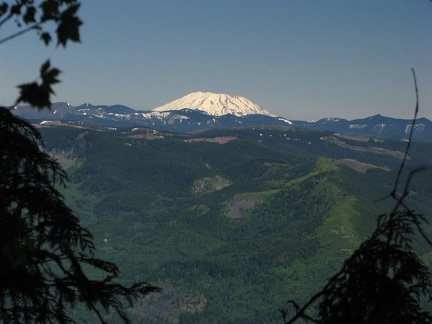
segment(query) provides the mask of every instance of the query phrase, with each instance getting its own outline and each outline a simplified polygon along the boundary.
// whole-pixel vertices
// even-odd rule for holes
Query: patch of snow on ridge
[[[349,127],[349,129],[362,129],[368,126],[366,125],[368,124],[350,124]]]
[[[164,105],[153,109],[153,111],[158,111],[158,112],[174,110],[181,110],[187,108],[194,110],[199,110],[214,116],[221,116],[229,114],[237,116],[243,116],[251,114],[257,114],[275,117],[263,108],[247,99],[240,96],[233,96],[225,94],[218,94],[210,92],[193,92],[183,97],[168,103]]]
[[[324,122],[337,122],[341,119],[337,118],[325,118],[321,120]]]
[[[166,112],[150,111],[152,112],[136,113],[134,114],[144,119],[157,119],[161,120],[166,119],[176,119],[180,120],[187,119],[191,119],[187,116],[180,115],[169,113],[171,112]]]
[[[423,124],[415,124],[414,126],[414,130],[419,132],[423,132],[425,128],[425,125]],[[411,130],[412,126],[412,125],[413,124],[410,124],[406,125],[405,130],[406,135],[407,133],[408,135]]]
[[[292,122],[291,121],[284,118],[278,118],[278,120],[285,122],[288,124],[292,124]]]

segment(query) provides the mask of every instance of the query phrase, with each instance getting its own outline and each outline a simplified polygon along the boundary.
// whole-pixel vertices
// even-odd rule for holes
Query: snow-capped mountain
[[[270,116],[275,117],[263,108],[244,97],[240,96],[233,96],[225,94],[220,94],[209,92],[193,92],[183,97],[168,103],[164,105],[153,109],[153,111],[166,111],[181,110],[187,108],[189,109],[202,111],[213,116],[221,116],[229,114],[237,116],[244,116],[254,114]]]

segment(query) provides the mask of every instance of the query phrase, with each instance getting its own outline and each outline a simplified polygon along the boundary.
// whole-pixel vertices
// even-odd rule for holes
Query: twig
[[[17,37],[34,29],[38,29],[40,28],[40,24],[36,24],[31,26],[30,26],[14,34],[8,36],[2,39],[0,39],[0,45],[12,39]]]
[[[411,69],[413,76],[415,89],[416,103],[414,117],[412,122],[408,140],[407,146],[405,151],[403,160],[402,161],[399,169],[398,172],[393,190],[390,195],[394,198],[394,199],[399,200],[396,195],[398,185],[400,180],[401,174],[404,168],[408,155],[409,150],[411,145],[413,135],[419,109],[419,104],[418,89],[416,76],[414,68]]]

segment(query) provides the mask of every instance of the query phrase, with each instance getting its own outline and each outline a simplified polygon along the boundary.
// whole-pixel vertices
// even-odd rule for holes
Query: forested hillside
[[[98,255],[119,265],[124,283],[145,280],[164,288],[163,292],[140,302],[130,313],[135,322],[205,323],[276,323],[282,320],[277,310],[289,299],[305,300],[338,268],[342,262],[374,229],[377,215],[386,211],[393,202],[383,199],[391,190],[396,170],[400,163],[405,143],[336,135],[328,132],[316,132],[285,127],[261,127],[210,131],[189,135],[164,133],[142,128],[128,129],[112,129],[60,126],[41,128],[47,150],[67,168],[70,183],[63,193],[68,204],[94,236]],[[412,194],[407,202],[426,215],[432,210],[431,170],[429,168],[412,182]],[[431,163],[431,143],[414,143],[407,164],[412,167]],[[432,253],[419,241],[417,248],[427,262],[432,262]],[[83,309],[75,313],[76,320],[92,321]],[[108,316],[109,321],[116,322],[115,318]]]

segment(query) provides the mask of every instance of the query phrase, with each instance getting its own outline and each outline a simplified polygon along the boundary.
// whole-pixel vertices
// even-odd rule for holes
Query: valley
[[[39,128],[45,139],[46,150],[58,158],[67,170],[70,182],[62,191],[68,204],[94,236],[99,256],[120,265],[122,283],[144,280],[163,288],[163,292],[149,297],[128,311],[133,321],[154,323],[280,323],[281,319],[278,309],[289,299],[303,301],[320,288],[327,278],[338,269],[343,261],[373,231],[377,216],[392,207],[391,199],[379,200],[389,194],[406,144],[400,141],[339,137],[337,141],[322,139],[333,138],[333,133],[282,126],[258,126],[242,128],[211,129],[197,133],[180,134],[145,128],[112,128],[65,124]],[[429,214],[432,209],[430,174],[430,168],[412,182],[409,201],[420,213]],[[431,163],[429,142],[415,142],[407,162],[409,168]],[[81,308],[75,315],[77,321],[91,321],[91,315]],[[420,239],[416,249],[426,256],[430,252]],[[108,314],[106,319],[111,322],[117,321]]]

